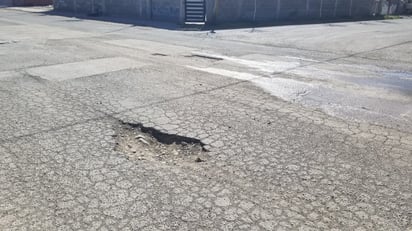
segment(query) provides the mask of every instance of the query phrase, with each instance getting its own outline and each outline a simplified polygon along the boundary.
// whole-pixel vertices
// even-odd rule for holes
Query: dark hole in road
[[[121,152],[127,155],[128,159],[139,160],[146,160],[168,162],[176,163],[181,161],[198,163],[206,161],[206,153],[205,144],[199,140],[194,138],[165,133],[157,129],[150,127],[146,127],[139,123],[127,123],[120,121],[120,124],[117,129],[115,137],[116,139],[116,150]]]
[[[135,124],[129,123],[123,123],[123,125],[125,125],[135,129],[139,130],[144,133],[150,134],[152,136],[158,141],[161,143],[166,144],[190,144],[199,145],[204,149],[205,144],[200,141],[200,140],[193,138],[171,134],[165,133],[154,128],[150,127],[146,127],[144,126],[140,123]]]

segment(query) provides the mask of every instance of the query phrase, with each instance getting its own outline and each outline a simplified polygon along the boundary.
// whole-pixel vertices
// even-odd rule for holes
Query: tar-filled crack
[[[5,45],[10,44],[17,43],[17,41],[11,40],[5,40],[7,41],[3,40],[0,40],[0,45]]]
[[[211,60],[218,61],[220,61],[225,60],[223,58],[211,56],[198,54],[194,54],[192,55],[188,55],[184,57],[193,58],[199,58]]]
[[[167,54],[159,53],[154,53],[151,55],[156,56],[164,56],[162,57],[169,56]]]
[[[120,124],[116,130],[116,134],[114,136],[116,139],[116,150],[121,152],[127,155],[128,159],[139,160],[149,160],[153,161],[155,160],[165,162],[171,162],[175,164],[178,162],[185,161],[199,163],[207,160],[205,144],[198,139],[179,135],[166,133],[151,127],[147,127],[140,123],[127,123],[120,120]]]

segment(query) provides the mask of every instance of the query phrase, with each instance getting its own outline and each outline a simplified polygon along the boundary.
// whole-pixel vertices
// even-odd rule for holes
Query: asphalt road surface
[[[166,24],[153,24],[146,26],[108,21],[54,15],[43,8],[2,8],[0,12],[0,230],[370,230],[412,230],[412,19],[271,27],[266,28],[207,31],[183,31]]]

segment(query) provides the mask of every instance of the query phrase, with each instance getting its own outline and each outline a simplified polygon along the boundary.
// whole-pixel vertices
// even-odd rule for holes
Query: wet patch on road
[[[205,144],[198,139],[165,133],[154,128],[146,127],[139,123],[126,123],[121,121],[117,127],[115,136],[116,140],[116,145],[115,150],[125,154],[129,160],[140,161],[158,161],[166,163],[176,164],[182,162],[189,162],[196,163],[205,162],[207,158],[205,153],[209,152],[204,148]]]

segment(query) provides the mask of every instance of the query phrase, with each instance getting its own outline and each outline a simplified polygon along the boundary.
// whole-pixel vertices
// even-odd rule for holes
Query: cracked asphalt
[[[408,230],[412,230],[412,19],[273,27],[250,29],[222,30],[214,34],[204,31],[185,31],[60,16],[28,8],[2,8],[0,15],[0,230]],[[202,162],[180,157],[175,161],[160,161],[153,159],[131,159],[116,146],[119,122],[144,126],[160,133],[202,141],[208,151],[202,154]]]

